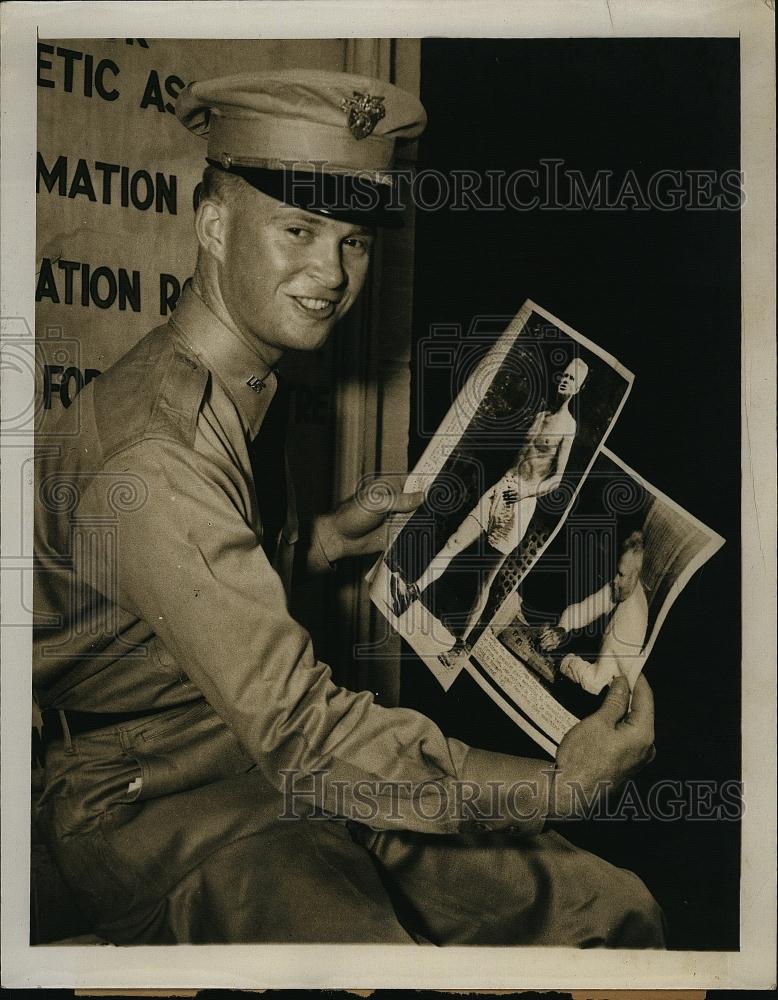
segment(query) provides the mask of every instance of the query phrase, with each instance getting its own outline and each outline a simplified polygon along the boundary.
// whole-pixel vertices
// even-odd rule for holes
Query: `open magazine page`
[[[485,627],[479,626],[466,669],[495,701],[544,748],[551,752],[578,718],[593,713],[613,677],[623,673],[633,685],[645,664],[670,607],[691,576],[723,543],[723,539],[649,484],[608,450],[603,449],[585,480],[562,527],[530,572],[516,588],[509,577],[497,578],[487,605],[497,608]]]
[[[400,525],[394,540],[371,576],[371,598],[447,690],[465,664],[473,630],[484,617],[492,588],[498,579],[519,583],[554,536],[621,409],[634,378],[616,359],[529,300],[485,355],[473,367],[473,371],[406,484],[406,491],[425,490],[426,501]],[[443,355],[446,344],[434,343],[432,347]]]

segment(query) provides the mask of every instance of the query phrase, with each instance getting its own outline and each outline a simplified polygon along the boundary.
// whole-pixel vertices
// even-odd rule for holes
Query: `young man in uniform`
[[[176,112],[187,127],[207,137],[208,168],[194,223],[199,247],[196,271],[172,316],[83,391],[55,430],[52,449],[40,455],[37,478],[34,685],[44,716],[47,779],[39,820],[65,878],[105,939],[119,943],[248,941],[604,945],[662,947],[662,914],[638,878],[577,849],[543,825],[549,817],[576,813],[575,784],[588,795],[599,781],[621,782],[652,755],[652,698],[645,680],[636,685],[630,709],[627,682],[614,684],[600,711],[574,728],[560,747],[555,765],[469,748],[414,711],[378,707],[369,695],[335,687],[303,628],[288,614],[286,593],[298,529],[284,461],[285,393],[274,369],[285,349],[317,350],[350,307],[364,283],[376,224],[386,217],[387,177],[396,143],[419,135],[426,119],[417,99],[379,80],[322,72],[288,71],[250,74],[190,84],[181,94]],[[384,517],[421,501],[415,496],[390,499],[378,513],[350,500],[309,530],[309,570],[380,548]],[[288,161],[298,162],[297,184],[289,186]],[[298,161],[317,164],[301,175]]]

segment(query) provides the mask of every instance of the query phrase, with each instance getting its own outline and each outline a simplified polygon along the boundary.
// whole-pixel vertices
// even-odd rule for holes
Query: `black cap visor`
[[[286,204],[341,221],[368,226],[399,227],[403,225],[403,206],[392,201],[393,189],[390,185],[376,182],[366,176],[327,173],[323,171],[277,170],[231,164],[227,172],[239,176],[256,189]],[[209,164],[219,169],[225,169],[220,162],[208,159]]]

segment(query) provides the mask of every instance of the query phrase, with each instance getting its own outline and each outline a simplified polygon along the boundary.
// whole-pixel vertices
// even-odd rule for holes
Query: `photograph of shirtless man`
[[[577,423],[570,411],[570,402],[583,386],[589,370],[585,361],[575,357],[558,376],[555,406],[538,412],[514,461],[498,481],[483,494],[417,580],[406,586],[396,573],[391,582],[393,613],[399,617],[447,570],[451,561],[484,534],[486,542],[481,563],[481,584],[468,614],[463,631],[450,649],[439,658],[448,665],[469,652],[468,639],[483,612],[493,583],[508,556],[520,545],[534,514],[539,497],[554,490],[561,484],[577,429]]]

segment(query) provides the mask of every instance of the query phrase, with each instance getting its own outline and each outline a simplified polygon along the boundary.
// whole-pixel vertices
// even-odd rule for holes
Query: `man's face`
[[[627,599],[634,591],[638,583],[643,560],[642,553],[631,550],[621,556],[617,565],[616,574],[611,584],[614,602],[619,603]]]
[[[571,397],[577,393],[582,385],[586,375],[586,371],[582,365],[572,361],[563,371],[559,377],[558,390],[558,394],[565,399]]]
[[[324,344],[336,322],[348,311],[362,288],[366,275],[373,238],[372,232],[365,227],[328,218],[286,205],[251,188],[228,212],[224,259],[219,266],[219,280],[223,301],[233,321],[241,331],[275,351],[296,350],[315,350]]]

